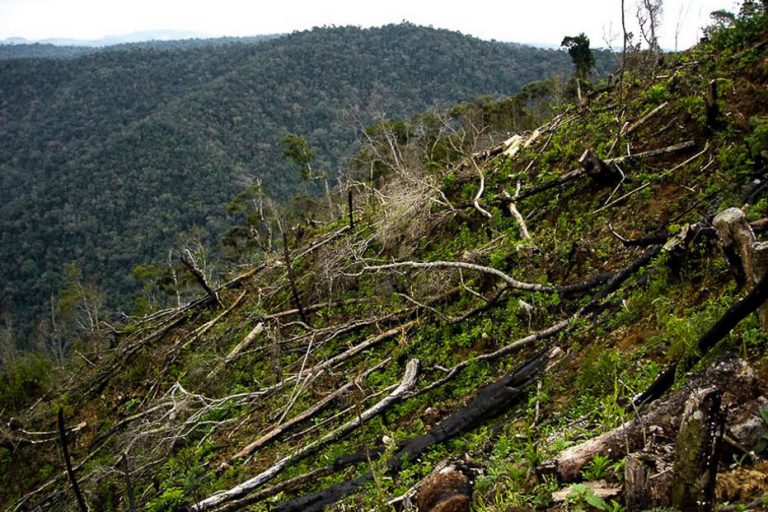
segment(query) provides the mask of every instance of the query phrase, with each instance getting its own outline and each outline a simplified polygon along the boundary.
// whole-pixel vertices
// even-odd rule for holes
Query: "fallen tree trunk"
[[[221,361],[211,370],[207,376],[208,380],[212,379],[216,374],[237,358],[240,353],[251,345],[264,330],[264,324],[260,321],[248,334],[245,338],[232,349],[225,358]]]
[[[645,158],[664,155],[688,149],[695,147],[695,141],[691,140],[676,144],[666,147],[642,152],[631,155],[622,156],[606,160],[606,163],[610,164],[614,164],[634,161]]]
[[[756,374],[744,361],[732,354],[725,354],[704,370],[691,378],[681,389],[662,401],[651,404],[636,417],[615,429],[561,452],[558,456],[545,462],[540,469],[544,473],[555,474],[562,481],[572,481],[578,479],[583,468],[597,455],[618,459],[642,447],[644,443],[644,438],[650,425],[660,427],[668,438],[676,437],[680,422],[680,416],[686,401],[694,390],[714,385],[723,391],[723,404],[738,404],[756,398],[762,391],[762,383]]]
[[[428,448],[435,444],[444,442],[505,412],[525,398],[525,390],[546,368],[551,351],[546,350],[529,359],[503,378],[485,387],[478,392],[469,404],[444,420],[428,433],[406,442],[386,464],[388,471],[395,471],[401,466],[404,460],[414,460]],[[329,505],[357,491],[374,477],[370,472],[361,476],[303,496],[275,505],[272,512],[319,512]]]
[[[282,472],[287,466],[316,453],[334,441],[339,440],[370,419],[380,414],[393,405],[401,400],[403,395],[415,385],[418,372],[419,363],[418,359],[412,359],[406,366],[405,374],[399,386],[391,393],[372,407],[362,412],[359,416],[317,440],[278,461],[269,468],[250,479],[228,490],[219,492],[193,505],[190,510],[197,512],[209,510],[231,500],[239,498],[258,488]]]
[[[250,455],[257,450],[280,437],[284,433],[300,423],[307,420],[320,411],[333,401],[351,391],[356,384],[360,382],[373,372],[378,370],[391,361],[391,358],[387,358],[376,366],[367,370],[355,378],[320,400],[306,410],[274,428],[243,448],[226,463],[222,464],[222,469],[237,460]]]
[[[738,323],[761,306],[768,298],[768,279],[764,278],[749,294],[735,303],[723,315],[706,333],[702,335],[697,344],[698,356],[676,361],[671,364],[659,374],[652,384],[642,393],[633,399],[632,407],[637,407],[658,398],[674,384],[674,379],[678,369],[688,370],[735,327]]]

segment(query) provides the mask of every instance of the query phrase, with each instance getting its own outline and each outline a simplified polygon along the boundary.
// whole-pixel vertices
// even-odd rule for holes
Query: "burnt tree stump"
[[[693,391],[685,406],[675,445],[675,453],[673,469],[672,504],[677,510],[709,512],[712,508],[718,465],[718,455],[725,425],[725,415],[721,410],[722,393],[717,387],[713,386]]]

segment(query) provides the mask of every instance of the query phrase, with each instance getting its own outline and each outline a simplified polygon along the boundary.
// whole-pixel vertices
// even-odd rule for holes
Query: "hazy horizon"
[[[446,4],[438,8],[404,0],[391,0],[385,5],[365,5],[347,0],[332,0],[321,4],[298,0],[287,0],[278,4],[237,0],[220,0],[214,3],[200,0],[167,0],[161,1],[139,0],[129,3],[119,0],[0,0],[0,40],[22,38],[30,42],[57,40],[87,41],[126,38],[139,33],[177,33],[199,38],[240,37],[281,34],[329,25],[373,27],[405,21],[420,25],[453,30],[482,39],[546,46],[558,46],[564,35],[575,35],[583,31],[589,36],[593,47],[620,46],[621,12],[619,0],[593,0],[588,4],[561,0],[543,0],[516,6],[511,2],[480,0],[472,4]],[[666,0],[660,33],[660,46],[670,49],[682,49],[695,45],[700,35],[700,29],[708,23],[710,12],[720,9],[736,10],[738,3],[731,0]],[[635,0],[626,0],[628,30],[639,33],[635,23]]]

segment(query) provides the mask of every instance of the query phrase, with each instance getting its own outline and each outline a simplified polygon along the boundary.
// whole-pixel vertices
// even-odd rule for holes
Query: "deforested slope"
[[[768,62],[765,51],[768,17],[761,7],[737,15],[733,27],[713,30],[707,42],[684,54],[663,58],[636,52],[619,83],[601,83],[582,103],[565,106],[540,127],[488,145],[487,131],[429,116],[372,126],[332,210],[292,230],[279,219],[253,217],[253,230],[265,222],[284,232],[275,251],[255,252],[247,265],[232,269],[223,286],[202,291],[198,300],[137,318],[84,342],[54,381],[31,378],[37,366],[19,363],[3,389],[9,427],[2,431],[3,497],[11,509],[68,509],[76,500],[56,443],[56,413],[63,411],[75,477],[88,504],[106,510],[402,510],[567,510],[639,510],[712,500],[724,507],[759,507],[765,490],[764,417],[766,362],[764,234],[768,223],[765,167],[768,148]],[[492,117],[502,125],[505,100],[477,105],[472,121]],[[688,495],[691,465],[712,477],[713,486]],[[715,424],[710,441],[694,435],[698,409]],[[653,485],[636,485],[638,474]]]

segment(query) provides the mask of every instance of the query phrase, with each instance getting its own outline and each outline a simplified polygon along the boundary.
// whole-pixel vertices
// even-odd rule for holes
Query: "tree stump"
[[[419,487],[416,498],[418,512],[469,512],[470,508],[472,489],[472,483],[465,471],[453,464],[445,464],[435,470]]]
[[[717,215],[713,221],[720,245],[739,286],[745,286],[749,292],[768,274],[768,243],[758,242],[752,229],[743,211],[738,208],[728,208]],[[758,312],[761,328],[768,329],[768,305],[762,305]]]
[[[718,453],[725,426],[725,415],[721,409],[722,394],[715,385],[692,392],[686,404],[675,445],[675,454],[673,470],[672,503],[677,510],[709,512],[712,508],[718,465]]]
[[[613,184],[618,183],[623,177],[622,173],[614,163],[609,163],[602,160],[592,151],[588,149],[580,157],[579,162],[584,170],[592,180],[602,185]]]

